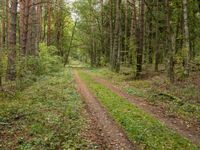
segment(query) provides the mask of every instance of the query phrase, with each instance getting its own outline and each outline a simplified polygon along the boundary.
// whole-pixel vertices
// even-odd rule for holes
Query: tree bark
[[[109,21],[109,34],[110,38],[109,36],[110,40],[109,38],[110,42],[109,40],[110,44],[109,42],[110,46],[110,65],[112,66],[113,61],[112,63],[113,57],[112,58],[113,54],[113,10],[112,12],[113,5],[112,0],[109,0],[109,4],[110,10],[109,12],[110,14],[109,18],[110,16]]]
[[[9,51],[8,60],[7,75],[7,79],[10,80],[14,80],[16,77],[15,63],[16,55],[16,33],[17,27],[16,29],[17,25],[17,7],[18,3],[17,0],[11,0],[10,16],[9,33]]]
[[[140,9],[141,12],[140,17],[140,28],[138,25],[137,29],[138,27],[137,32],[139,33],[136,33],[136,40],[138,37],[139,41],[136,43],[138,44],[137,49],[137,61],[136,76],[138,79],[140,76],[142,71],[143,57],[144,37],[144,18],[145,4],[144,0],[141,0]]]
[[[183,48],[184,62],[184,74],[185,76],[189,76],[189,71],[190,55],[190,48],[189,35],[188,20],[188,4],[187,0],[183,0],[183,12],[184,22],[183,20],[184,24],[184,44]]]
[[[47,36],[47,44],[48,46],[51,45],[51,32],[52,28],[51,30],[52,22],[52,11],[51,0],[48,0],[47,10],[48,8],[47,12],[48,16],[48,21],[47,25],[48,23]]]
[[[1,42],[2,46],[1,44],[2,48],[3,51],[6,45],[6,16],[5,18],[6,12],[6,5],[5,0],[2,0],[2,23],[1,21],[2,27],[2,31]]]
[[[120,18],[121,12],[120,8],[121,10],[120,4],[121,6],[121,0],[116,0],[116,7],[115,5],[116,9],[115,23],[114,36],[113,52],[112,69],[113,70],[116,72],[119,72],[120,70],[120,61],[121,45],[121,25]]]
[[[169,0],[165,0],[166,14],[166,44],[165,48],[166,46],[167,60],[167,70],[168,76],[171,82],[173,83],[174,81],[174,60],[173,55],[172,40],[172,36],[170,24],[170,9]]]

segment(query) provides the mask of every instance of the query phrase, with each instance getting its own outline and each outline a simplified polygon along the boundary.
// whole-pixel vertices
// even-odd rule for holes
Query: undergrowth
[[[77,92],[76,92],[71,74],[69,70],[65,71],[60,71],[51,75],[40,77],[37,82],[34,83],[23,91],[19,91],[12,95],[7,94],[3,93],[0,94],[0,149],[3,150],[17,149],[26,150],[33,150],[68,149],[72,150],[79,149],[84,150],[93,149],[93,145],[88,142],[82,138],[80,134],[82,129],[83,131],[85,126],[84,124],[85,122],[80,113],[82,109],[83,105]]]

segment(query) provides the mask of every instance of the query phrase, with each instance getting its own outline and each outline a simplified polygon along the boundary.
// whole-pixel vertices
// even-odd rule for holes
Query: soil
[[[172,129],[188,139],[195,144],[200,147],[200,126],[198,125],[194,125],[190,124],[188,127],[188,123],[179,118],[178,118],[174,116],[170,116],[165,112],[164,108],[152,105],[148,103],[148,102],[141,98],[131,95],[128,94],[118,87],[114,85],[107,80],[106,80],[94,75],[92,75],[93,80],[105,86],[115,93],[119,96],[123,97],[131,103],[132,103],[139,108],[150,114],[165,124],[167,127]]]
[[[101,105],[97,99],[87,87],[86,85],[81,79],[77,71],[74,71],[74,77],[77,84],[77,88],[80,94],[81,94],[86,105],[87,110],[89,117],[91,121],[91,125],[90,129],[92,129],[92,133],[90,132],[91,135],[93,140],[96,140],[96,144],[97,143],[101,145],[99,149],[107,150],[134,150],[139,148],[131,142],[128,138],[125,133],[109,115],[105,108]]]

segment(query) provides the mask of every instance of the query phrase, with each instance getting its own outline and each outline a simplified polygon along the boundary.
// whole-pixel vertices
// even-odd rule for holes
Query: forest
[[[0,150],[104,150],[200,150],[200,25],[200,0],[0,0]]]

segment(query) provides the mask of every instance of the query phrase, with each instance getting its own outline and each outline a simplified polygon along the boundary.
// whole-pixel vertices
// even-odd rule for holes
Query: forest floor
[[[57,149],[106,150],[125,149],[123,150],[144,149],[153,150],[157,149],[162,150],[171,149],[197,150],[199,145],[200,132],[198,123],[199,119],[198,90],[199,86],[197,83],[199,78],[193,76],[195,83],[187,81],[183,84],[189,85],[190,89],[183,92],[183,85],[178,84],[172,88],[180,91],[176,94],[175,91],[169,91],[172,87],[164,90],[166,86],[173,86],[165,82],[160,82],[164,78],[154,77],[152,79],[140,80],[132,80],[129,75],[123,73],[117,74],[111,72],[107,69],[96,69],[85,66],[70,65],[67,69],[64,69],[59,72],[39,77],[36,82],[21,90],[16,90],[12,88],[4,86],[4,91],[0,91],[0,150],[19,149],[46,149]],[[186,99],[192,98],[197,100],[189,103]],[[188,90],[190,93],[185,94]]]
[[[63,69],[62,71],[48,75],[43,76],[38,78],[36,82],[24,89],[18,90],[13,87],[11,88],[4,86],[4,91],[0,91],[0,150],[10,150],[14,149],[29,150],[37,150],[35,149],[44,150],[61,149],[74,150],[72,149],[90,150],[99,149],[103,150],[103,138],[101,141],[100,135],[96,129],[93,121],[88,117],[89,113],[86,109],[84,104],[80,96],[75,87],[75,83],[70,69]]]

